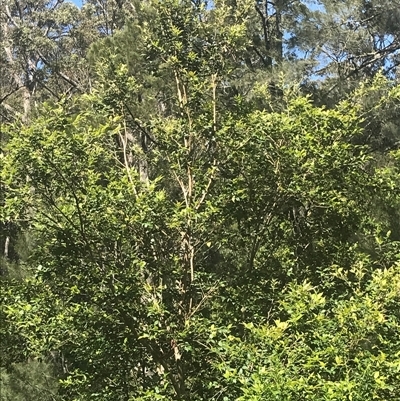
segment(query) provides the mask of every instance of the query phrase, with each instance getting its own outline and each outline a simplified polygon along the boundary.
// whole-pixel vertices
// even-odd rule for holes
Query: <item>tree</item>
[[[89,16],[85,9],[80,10],[73,4],[59,0],[30,2],[24,1],[13,2],[4,0],[1,12],[1,28],[2,38],[1,57],[3,68],[0,103],[3,121],[8,121],[14,118],[21,118],[25,123],[29,119],[32,107],[36,102],[41,102],[47,99],[57,99],[73,91],[85,91],[88,87],[88,71],[85,62],[85,55],[90,43],[97,38],[97,34],[90,26]]]
[[[58,356],[61,399],[127,400],[201,400],[222,397],[232,399],[280,396],[345,396],[361,372],[360,365],[378,361],[376,355],[355,347],[359,360],[346,381],[341,367],[330,375],[315,363],[307,372],[301,363],[287,364],[291,356],[322,354],[330,370],[343,362],[357,362],[343,339],[346,331],[377,352],[394,353],[398,339],[386,343],[398,325],[397,292],[386,285],[389,279],[397,284],[398,243],[390,232],[390,215],[377,210],[377,204],[395,208],[399,203],[397,154],[389,155],[384,167],[361,139],[366,130],[362,120],[366,112],[376,113],[397,102],[400,89],[382,77],[366,83],[333,107],[322,107],[303,95],[299,86],[283,84],[273,93],[268,82],[258,82],[249,95],[238,85],[245,67],[242,57],[248,50],[248,18],[223,1],[210,10],[200,2],[170,0],[143,4],[132,20],[123,22],[124,28],[96,44],[90,54],[97,73],[90,93],[43,104],[29,123],[6,124],[4,131],[10,139],[4,149],[1,177],[5,195],[0,220],[23,225],[36,241],[28,260],[30,274],[17,287],[7,284],[3,304],[4,336],[14,356],[10,360]],[[257,346],[267,349],[288,370],[282,380],[286,388],[261,385],[259,375],[274,372]],[[368,388],[379,396],[399,396],[395,382],[397,356],[392,355],[374,380],[385,373],[392,388],[372,385]],[[317,342],[319,329],[342,350],[337,362],[326,340]],[[251,363],[258,365],[251,382],[245,382],[242,367],[251,368]],[[375,319],[383,338],[371,338],[368,326]],[[355,320],[346,310],[355,311],[362,328],[353,328]],[[249,346],[249,367],[242,353]],[[373,92],[371,104],[362,102]],[[308,372],[321,376],[318,382]]]
[[[4,172],[9,194],[6,210],[28,219],[39,241],[31,260],[34,275],[30,297],[10,297],[6,314],[28,340],[30,352],[39,353],[57,350],[64,356],[67,376],[63,381],[66,398],[92,396],[99,400],[112,398],[210,399],[223,389],[215,364],[220,354],[213,347],[212,324],[220,330],[242,338],[241,322],[250,320],[271,322],[271,318],[284,320],[286,310],[273,309],[297,283],[306,280],[328,299],[345,300],[358,286],[356,266],[364,259],[359,238],[379,229],[368,214],[369,199],[373,199],[384,175],[365,170],[368,160],[362,147],[348,144],[348,136],[357,135],[357,110],[346,104],[333,111],[315,108],[305,99],[289,98],[285,111],[273,113],[258,112],[236,119],[228,114],[224,120],[220,110],[214,150],[210,149],[203,131],[208,113],[209,128],[213,130],[213,98],[202,103],[205,111],[200,115],[198,103],[190,121],[185,114],[153,122],[153,132],[159,145],[149,156],[149,162],[159,167],[158,175],[147,183],[140,180],[135,168],[120,163],[113,136],[124,135],[123,119],[107,117],[98,112],[95,98],[87,96],[73,106],[51,106],[20,135],[14,135],[8,149]],[[394,256],[375,245],[376,263],[392,263]],[[32,178],[27,185],[25,180],[27,174]]]
[[[71,3],[61,0],[28,2],[24,1],[6,1],[2,2],[0,14],[2,73],[0,79],[0,116],[2,124],[10,123],[19,118],[24,124],[28,124],[36,106],[42,102],[51,99],[55,101],[76,92],[87,92],[90,87],[90,74],[85,56],[90,44],[100,36],[93,26],[94,17],[87,7],[80,9]],[[0,239],[2,261],[15,262],[18,258],[16,250],[18,239],[22,235],[20,227],[5,221],[0,222],[1,232]],[[1,148],[7,141],[7,135],[2,131],[0,141]]]

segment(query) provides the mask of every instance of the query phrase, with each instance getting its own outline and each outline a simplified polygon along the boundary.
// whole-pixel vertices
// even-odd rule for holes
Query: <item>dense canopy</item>
[[[400,2],[396,0],[273,0],[86,0],[81,7],[64,0],[2,0],[0,10],[1,47],[0,104],[1,127],[0,166],[0,401],[174,401],[339,401],[400,400]]]

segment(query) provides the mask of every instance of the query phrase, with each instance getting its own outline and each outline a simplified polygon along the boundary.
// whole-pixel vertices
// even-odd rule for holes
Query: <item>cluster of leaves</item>
[[[230,335],[218,343],[218,350],[222,361],[217,364],[224,377],[224,384],[229,387],[238,400],[341,400],[345,399],[360,400],[372,399],[381,400],[396,399],[399,393],[400,347],[398,306],[400,292],[398,264],[388,269],[375,271],[368,283],[361,283],[364,275],[369,273],[370,267],[361,263],[355,269],[358,273],[358,287],[348,299],[334,299],[325,297],[323,292],[306,282],[288,285],[279,306],[286,315],[285,319],[278,319],[262,325],[245,324],[245,335],[241,338]],[[335,276],[347,281],[348,277],[340,268],[332,269],[330,279]]]

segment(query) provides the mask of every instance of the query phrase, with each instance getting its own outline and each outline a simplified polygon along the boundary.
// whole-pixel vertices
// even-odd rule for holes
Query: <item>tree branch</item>
[[[75,88],[79,90],[80,90],[80,86],[76,81],[72,79],[62,72],[60,71],[55,71],[55,73]],[[43,54],[38,50],[38,55],[45,65],[51,67],[51,64]]]
[[[17,87],[12,90],[12,91],[5,95],[0,99],[0,104],[1,104],[10,96],[16,92],[23,87],[18,85]]]

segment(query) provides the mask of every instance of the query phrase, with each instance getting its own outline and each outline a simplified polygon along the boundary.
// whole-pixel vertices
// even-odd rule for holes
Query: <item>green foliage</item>
[[[398,264],[388,269],[376,271],[366,284],[362,283],[363,276],[370,270],[369,266],[357,266],[360,276],[352,294],[346,299],[337,300],[333,297],[325,297],[319,286],[313,287],[307,282],[288,286],[277,309],[287,316],[283,319],[271,319],[268,324],[261,325],[245,324],[244,338],[229,336],[219,343],[218,351],[223,362],[216,362],[224,378],[227,394],[236,396],[227,399],[246,400],[341,400],[345,399],[360,400],[381,400],[396,399],[399,393],[400,349],[399,325],[400,319],[397,307],[400,293],[400,272]],[[343,280],[349,279],[340,268],[332,269],[331,276],[326,276],[324,281],[330,281],[335,275]]]
[[[396,399],[400,394],[396,378],[399,372],[399,232],[394,216],[399,205],[399,152],[376,156],[368,138],[377,120],[396,116],[400,89],[380,74],[338,102],[339,94],[330,103],[304,94],[289,78],[295,73],[280,74],[274,85],[262,79],[265,70],[284,69],[280,22],[299,21],[298,37],[318,13],[291,1],[267,6],[277,25],[269,27],[269,47],[256,56],[269,62],[262,67],[250,55],[253,41],[264,34],[251,25],[257,13],[248,2],[217,1],[211,9],[203,2],[169,0],[142,2],[127,10],[128,2],[116,2],[90,1],[81,11],[88,22],[94,17],[103,39],[92,46],[90,57],[95,77],[89,93],[42,104],[31,121],[7,123],[2,130],[7,138],[1,158],[2,205],[0,219],[9,237],[26,238],[26,256],[15,248],[15,261],[7,256],[6,265],[25,269],[20,279],[2,279],[1,352],[8,354],[3,363],[9,397],[23,397],[25,383],[33,382],[40,392],[48,366],[28,361],[53,358],[59,387],[49,384],[50,393],[64,400],[128,401],[133,400],[283,400]]]
[[[367,341],[371,332],[365,329],[382,308],[368,307],[368,283],[381,276],[373,270],[382,267],[381,241],[373,247],[375,255],[365,256],[358,239],[373,234],[379,239],[379,226],[369,213],[374,198],[391,185],[391,178],[374,170],[364,148],[348,142],[361,132],[357,124],[358,109],[345,102],[334,111],[313,107],[308,100],[287,94],[283,112],[256,112],[238,118],[228,113],[219,120],[221,128],[214,131],[214,149],[206,148],[210,140],[201,128],[203,122],[213,118],[205,102],[190,115],[151,122],[158,145],[148,156],[150,165],[158,166],[159,177],[143,182],[134,168],[120,161],[117,139],[125,130],[121,120],[91,107],[99,102],[95,96],[84,97],[72,106],[49,107],[23,133],[11,131],[3,172],[7,195],[3,219],[26,219],[38,242],[30,258],[33,277],[21,295],[9,294],[5,316],[27,341],[27,355],[41,355],[57,350],[63,354],[68,374],[61,382],[66,399],[85,399],[89,394],[96,400],[159,397],[167,399],[209,399],[221,391],[239,395],[241,389],[223,390],[215,363],[226,351],[216,347],[209,330],[212,325],[246,342],[248,337],[242,326],[243,321],[272,325],[273,319],[293,327],[293,336],[281,343],[261,344],[254,349],[296,352],[295,343],[303,335],[302,346],[314,346],[313,332],[340,333],[322,343],[315,351],[327,365],[332,351],[327,344],[331,341],[345,345],[342,332],[335,326],[349,309],[371,311],[359,318],[367,322],[353,335],[361,341]],[[319,305],[325,297],[329,300],[321,320],[314,317],[313,301]],[[246,391],[269,395],[274,388],[253,384]],[[384,339],[375,345],[384,355],[389,353]],[[346,390],[339,375],[337,397]],[[322,392],[336,386],[326,379]],[[290,369],[286,372],[288,380],[297,380]],[[397,258],[385,253],[386,264]],[[320,397],[310,386],[305,390]]]
[[[14,364],[8,372],[4,368],[0,372],[0,387],[1,385],[0,398],[1,401],[35,401],[39,400],[48,401],[53,401],[58,399],[57,395],[57,382],[53,375],[51,365],[41,362],[31,361],[27,363]]]

